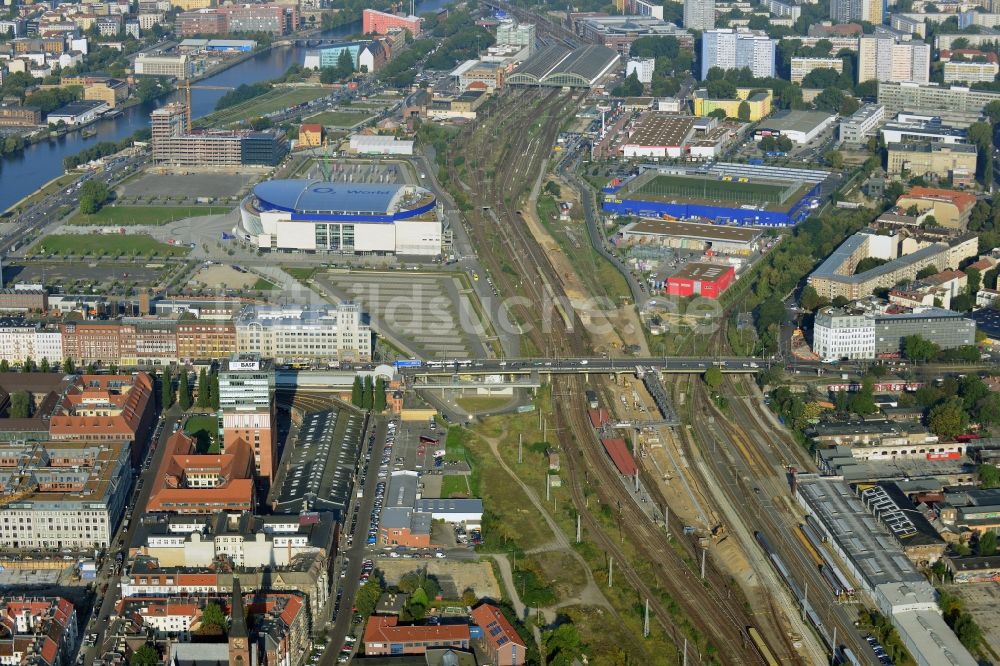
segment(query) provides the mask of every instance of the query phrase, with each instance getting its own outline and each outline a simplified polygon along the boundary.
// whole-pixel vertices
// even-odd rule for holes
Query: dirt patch
[[[535,572],[543,582],[547,584],[553,591],[557,603],[562,603],[572,599],[581,593],[587,582],[586,573],[580,563],[568,552],[555,550],[530,555],[528,559],[518,563],[518,568],[527,568]]]
[[[259,278],[256,274],[240,272],[228,265],[212,265],[201,269],[191,278],[190,283],[200,283],[213,288],[224,286],[231,289],[246,289],[254,287]]]
[[[387,585],[395,585],[403,575],[426,567],[428,576],[435,577],[441,587],[443,596],[452,599],[460,598],[464,590],[472,588],[478,598],[487,597],[499,599],[501,595],[500,587],[488,562],[463,562],[452,560],[443,561],[439,560],[387,559],[379,559],[376,563],[376,568],[383,572]]]

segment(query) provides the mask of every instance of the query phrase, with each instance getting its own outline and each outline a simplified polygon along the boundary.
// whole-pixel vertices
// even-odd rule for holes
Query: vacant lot
[[[260,178],[259,174],[245,173],[201,173],[193,174],[171,173],[147,173],[128,181],[118,188],[121,199],[142,199],[142,202],[153,201],[160,203],[198,197],[209,197],[219,200],[237,195],[254,181]]]
[[[262,116],[323,97],[330,94],[330,90],[320,87],[299,87],[295,88],[276,88],[260,96],[248,101],[211,114],[202,119],[205,124],[219,125],[232,124]]]
[[[443,596],[447,599],[458,599],[467,588],[473,589],[478,597],[500,598],[500,588],[489,562],[468,562],[452,560],[437,560],[393,559],[380,558],[375,567],[384,573],[386,584],[395,585],[404,574],[426,568],[427,575],[436,579],[441,587]]]
[[[24,264],[10,264],[3,267],[6,284],[16,282],[66,288],[83,288],[89,285],[110,285],[117,281],[123,284],[140,284],[147,287],[157,285],[163,274],[163,267],[154,265],[145,266],[128,263],[98,262],[90,264],[82,262],[62,262],[32,261]]]
[[[368,113],[353,111],[326,111],[310,117],[304,120],[304,122],[315,123],[330,127],[349,128],[371,117]]]
[[[458,406],[470,413],[487,412],[498,410],[509,404],[514,398],[510,396],[468,396],[455,399]]]
[[[442,478],[440,493],[441,498],[447,498],[455,496],[464,497],[469,497],[469,490],[467,481],[465,475],[449,475]]]
[[[45,237],[32,248],[32,252],[91,256],[154,256],[159,257],[182,256],[188,253],[190,248],[186,246],[173,246],[157,241],[148,235],[57,234]]]
[[[222,214],[228,212],[230,208],[205,206],[110,206],[102,209],[94,215],[86,215],[79,213],[69,221],[69,225],[86,226],[103,226],[107,225],[118,226],[151,225],[160,225],[182,219],[202,216]]]
[[[259,282],[265,282],[269,285],[268,290],[274,286],[265,280],[260,280],[256,274],[238,271],[230,266],[217,264],[202,268],[190,279],[189,284],[196,285],[202,284],[211,288],[245,289],[258,288],[254,286]]]

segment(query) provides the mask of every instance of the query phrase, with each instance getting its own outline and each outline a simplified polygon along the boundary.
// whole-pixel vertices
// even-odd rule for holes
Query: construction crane
[[[208,90],[233,90],[236,88],[232,86],[191,85],[189,80],[184,80],[182,84],[184,91],[184,97],[186,116],[186,131],[189,135],[192,131],[192,120],[191,89]]]
[[[0,497],[0,507],[4,507],[10,504],[20,500],[35,492],[38,488],[38,484],[29,475],[23,474],[18,482],[12,486],[18,489]]]

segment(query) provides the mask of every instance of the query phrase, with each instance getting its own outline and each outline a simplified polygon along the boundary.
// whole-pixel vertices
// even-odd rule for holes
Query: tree
[[[993,128],[988,122],[978,122],[970,125],[967,131],[968,140],[977,146],[979,157],[979,174],[984,184],[992,183],[993,167],[992,151],[993,143]]]
[[[219,398],[219,377],[217,371],[213,370],[210,377],[210,381],[209,385],[210,389],[210,408],[217,411],[220,403]]]
[[[429,605],[428,595],[423,589],[418,587],[410,596],[407,602],[407,609],[412,618],[418,620],[423,618]]]
[[[178,393],[178,401],[182,410],[187,411],[191,406],[191,395],[189,383],[189,375],[186,368],[182,368],[180,373]]]
[[[380,413],[386,409],[386,385],[383,377],[379,377],[375,382],[373,400],[373,410]]]
[[[712,111],[708,113],[708,117],[713,117],[724,121],[727,117],[726,111],[721,108],[717,108]]]
[[[740,102],[738,106],[738,110],[737,115],[738,119],[743,122],[749,122],[751,117],[751,110],[750,106],[748,102],[744,100]]]
[[[10,370],[10,365],[7,359],[3,359],[1,360],[0,361],[0,372],[9,372]]]
[[[637,72],[633,71],[630,75],[626,77],[618,92],[620,92],[622,97],[635,97],[643,95],[643,85],[638,78]]]
[[[174,403],[174,392],[170,367],[166,367],[163,372],[161,382],[161,403],[164,410],[169,409]]]
[[[830,150],[825,154],[825,158],[830,167],[838,170],[843,168],[844,164],[843,156],[841,152],[837,150]]]
[[[39,371],[43,373],[47,373],[51,371],[50,364],[47,357],[43,357],[39,364]]]
[[[9,414],[10,418],[29,418],[31,415],[31,397],[27,391],[17,391],[10,395],[10,407]]]
[[[373,408],[373,401],[374,387],[372,379],[370,375],[369,375],[364,378],[364,390],[362,402],[362,408],[367,410]]]
[[[22,365],[22,372],[28,373],[32,373],[36,370],[36,366],[34,360],[29,356],[25,358],[25,359]]]
[[[72,358],[66,357],[63,361],[62,365],[62,369],[63,373],[68,374],[75,374],[75,367]]]
[[[982,273],[978,268],[968,267],[964,271],[967,276],[967,294],[974,297],[976,293],[980,290],[982,283]]]
[[[1000,422],[1000,393],[991,392],[976,403],[975,418],[982,426],[987,428]]]
[[[812,312],[822,306],[826,301],[820,297],[813,286],[807,284],[802,290],[799,302],[801,307],[806,310]]]
[[[569,666],[578,660],[583,654],[584,646],[576,626],[571,622],[563,618],[563,622],[559,624],[554,630],[546,632],[543,637],[543,642],[546,655],[545,662],[553,666]]]
[[[722,373],[720,367],[714,366],[707,369],[703,375],[703,379],[708,387],[714,392],[720,387],[723,380]]]
[[[205,368],[201,368],[199,372],[198,381],[198,391],[197,406],[200,408],[208,408],[210,404],[210,393],[208,377]]]
[[[358,591],[355,598],[355,606],[359,614],[363,617],[367,617],[373,612],[382,593],[381,585],[377,576],[371,576]]]
[[[363,382],[360,376],[355,376],[352,388],[352,396],[351,401],[353,405],[360,408],[363,407],[363,392],[364,394]]]
[[[156,649],[148,644],[144,644],[132,653],[129,662],[130,666],[157,666],[160,662],[160,656]]]
[[[838,88],[832,86],[825,89],[815,98],[813,103],[816,109],[822,111],[826,111],[830,113],[838,113],[844,100],[844,93]]]
[[[997,534],[994,532],[984,532],[979,538],[977,546],[977,552],[980,557],[988,557],[993,555],[996,553],[997,545]]]
[[[874,383],[871,377],[866,377],[863,381],[862,388],[851,396],[850,403],[850,410],[855,413],[862,415],[873,414],[879,410],[873,399],[874,389]]]
[[[993,465],[989,464],[982,464],[977,467],[977,475],[981,489],[990,489],[1000,487],[1000,469]]]
[[[931,409],[928,418],[928,426],[930,430],[940,437],[950,439],[963,432],[968,424],[961,398],[953,397]]]
[[[209,602],[205,607],[202,613],[201,624],[203,632],[208,633],[225,633],[227,627],[227,623],[225,614],[220,606],[213,602]]]
[[[921,279],[934,275],[940,272],[936,266],[932,264],[920,269],[916,275],[916,279],[920,280]]]
[[[903,337],[902,346],[902,350],[903,354],[907,359],[919,362],[925,362],[933,360],[939,354],[940,350],[938,345],[918,335]]]

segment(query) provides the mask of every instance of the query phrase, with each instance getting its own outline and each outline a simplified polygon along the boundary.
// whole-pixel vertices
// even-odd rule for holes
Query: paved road
[[[149,467],[140,473],[133,489],[127,514],[132,516],[128,529],[120,529],[117,536],[108,550],[97,580],[97,589],[101,590],[107,584],[107,592],[99,592],[100,606],[83,633],[98,633],[98,638],[93,647],[81,648],[84,666],[91,666],[96,658],[106,650],[98,650],[107,639],[105,632],[108,627],[108,618],[113,613],[115,605],[120,597],[120,575],[114,574],[116,552],[123,552],[123,562],[127,562],[127,550],[148,500],[156,470],[159,466],[165,449],[164,445],[172,433],[174,423],[178,422],[183,413],[177,404],[165,413],[158,430],[153,434],[157,444],[154,452],[144,459],[150,462]]]

